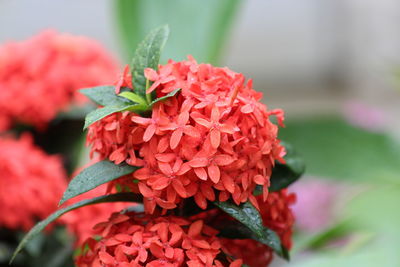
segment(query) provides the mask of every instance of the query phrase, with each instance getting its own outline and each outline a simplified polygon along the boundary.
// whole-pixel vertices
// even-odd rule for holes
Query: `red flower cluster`
[[[267,201],[263,203],[262,199],[258,197],[258,201],[260,205],[260,212],[265,226],[273,230],[278,234],[283,245],[288,250],[291,248],[292,244],[291,238],[293,229],[294,219],[293,213],[290,207],[295,201],[295,194],[287,192],[287,188],[278,192],[274,192],[269,194]],[[229,254],[243,259],[243,262],[251,267],[263,267],[268,266],[273,257],[273,251],[269,247],[251,239],[234,240],[230,239],[221,239],[221,242],[225,251]]]
[[[100,223],[95,226],[96,231],[101,239],[97,241],[94,239],[88,239],[87,243],[83,246],[80,254],[76,257],[75,262],[78,267],[112,267],[116,266],[125,267],[136,267],[140,266],[153,267],[176,267],[181,266],[198,267],[205,266],[210,267],[214,266],[219,267],[225,266],[216,257],[221,251],[221,246],[219,240],[216,236],[217,232],[213,229],[203,224],[201,220],[191,222],[185,219],[177,217],[164,217],[152,218],[144,214],[126,213],[128,214],[114,213],[107,222]],[[236,260],[229,265],[232,267],[241,266],[241,260]]]
[[[91,237],[95,236],[96,232],[93,228],[94,224],[104,221],[108,219],[111,213],[115,212],[119,212],[124,209],[135,204],[129,203],[130,204],[119,202],[111,202],[107,203],[103,203],[94,205],[85,206],[67,213],[60,218],[60,223],[65,224],[70,233],[72,233],[76,238],[76,243],[78,246],[82,245],[84,241]],[[99,186],[99,187],[80,195],[73,199],[73,201],[69,201],[64,205],[70,205],[77,202],[85,199],[89,199],[100,196],[105,194],[106,190],[106,186]]]
[[[15,122],[21,122],[39,127],[43,127],[61,111],[66,109],[73,102],[79,104],[86,99],[75,91],[81,88],[107,83],[112,83],[116,77],[117,66],[113,58],[95,41],[82,36],[75,36],[67,34],[61,34],[51,31],[46,31],[23,42],[10,42],[0,47],[0,130],[7,130]]]
[[[23,135],[18,141],[10,138],[0,138],[0,226],[12,229],[18,229],[29,230],[34,224],[36,219],[44,219],[52,212],[57,209],[57,203],[66,187],[66,176],[64,172],[61,160],[56,156],[50,156],[46,154],[41,150],[33,145],[30,135]]]
[[[92,145],[91,152],[97,152],[101,158],[108,158],[118,164],[124,161],[129,164],[143,167],[134,173],[134,178],[139,180],[138,189],[144,197],[145,210],[152,214],[157,205],[165,209],[173,209],[182,199],[192,197],[201,208],[206,208],[208,200],[213,201],[217,199],[225,201],[231,198],[237,204],[250,200],[255,205],[257,201],[252,193],[257,184],[264,187],[264,201],[268,194],[269,180],[275,160],[283,161],[285,151],[277,138],[278,127],[270,121],[270,115],[276,115],[279,123],[283,122],[283,110],[268,110],[260,101],[262,94],[253,90],[251,79],[246,83],[243,75],[224,68],[214,67],[208,64],[197,64],[191,57],[188,61],[176,62],[170,60],[167,65],[159,66],[158,72],[146,68],[145,75],[153,83],[147,93],[154,91],[160,97],[181,87],[181,92],[167,101],[156,104],[153,109],[151,118],[145,118],[131,112],[113,114],[96,123],[89,128],[88,143]],[[137,186],[131,182],[133,188]]]

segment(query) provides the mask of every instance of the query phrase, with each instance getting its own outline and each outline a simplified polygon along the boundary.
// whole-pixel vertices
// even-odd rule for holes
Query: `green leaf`
[[[141,104],[145,106],[147,106],[147,101],[138,95],[131,92],[126,91],[119,94],[119,96],[123,97],[136,103]]]
[[[376,132],[372,132],[359,128],[348,123],[342,118],[335,116],[326,116],[316,118],[307,118],[285,121],[286,127],[280,130],[280,138],[289,142],[302,154],[307,168],[306,173],[312,175],[326,178],[377,183],[388,182],[400,183],[400,145],[387,134]]]
[[[103,160],[94,164],[83,170],[76,176],[71,180],[59,204],[60,205],[70,199],[88,191],[97,187],[103,184],[114,180],[120,177],[131,173],[138,169],[137,167],[134,167],[124,163],[117,165],[112,162],[107,160]]]
[[[140,106],[137,104],[129,104],[127,105],[108,106],[102,107],[104,108],[99,108],[91,112],[86,116],[85,121],[84,130],[92,124],[111,114],[128,110],[134,110],[135,106]]]
[[[128,100],[122,97],[118,96],[115,92],[115,86],[98,86],[96,87],[81,89],[80,92],[96,103],[103,106],[120,106],[129,105],[130,103]]]
[[[142,202],[142,196],[131,193],[118,193],[116,194],[107,195],[96,197],[97,198],[88,199],[81,201],[69,206],[58,210],[42,221],[37,224],[27,233],[14,252],[12,257],[9,264],[11,264],[19,252],[25,247],[27,243],[44,229],[48,225],[64,214],[68,212],[85,206],[90,205],[108,202]]]
[[[286,259],[290,259],[287,251],[282,245],[278,236],[275,232],[268,228],[264,226],[262,220],[261,216],[255,207],[249,202],[244,203],[238,206],[233,203],[229,201],[221,202],[215,201],[217,202],[213,202],[216,206],[234,218],[248,228],[248,232],[246,228],[240,228],[247,232],[240,232],[238,230],[237,234],[241,234],[248,237],[258,241],[268,246],[274,250],[278,255]]]
[[[176,95],[181,89],[179,88],[175,90],[166,95],[156,99],[155,100],[151,102],[149,106],[152,106],[158,102],[163,101],[167,99]]]
[[[146,79],[144,75],[144,70],[147,68],[157,69],[161,53],[162,50],[167,40],[169,33],[169,28],[166,24],[150,32],[147,36],[138,46],[135,52],[133,59],[131,68],[132,72],[132,83],[138,95],[144,97],[146,94]]]
[[[301,177],[305,170],[305,164],[303,159],[296,152],[291,145],[285,142],[282,142],[286,149],[287,153],[284,158],[286,160],[286,164],[282,164],[277,162],[272,171],[271,179],[270,180],[271,184],[269,188],[269,192],[275,192],[287,188],[291,184],[296,181]],[[262,191],[262,186],[257,186],[253,193],[254,195],[258,195],[262,194],[263,190]]]
[[[185,59],[188,54],[192,55],[200,62],[207,62],[218,65],[224,53],[224,46],[228,37],[241,3],[246,1],[234,0],[205,0],[199,1],[177,0],[148,0],[144,1],[140,0],[113,0],[115,7],[115,17],[118,27],[126,58],[130,58],[134,55],[132,53],[138,44],[150,30],[160,25],[168,24],[173,32],[168,41],[169,45],[165,49],[162,56],[163,62],[171,58],[178,61]]]

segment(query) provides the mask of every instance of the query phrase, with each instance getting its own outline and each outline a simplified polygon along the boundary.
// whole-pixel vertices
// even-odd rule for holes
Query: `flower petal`
[[[212,165],[208,166],[208,175],[213,183],[218,183],[220,179],[220,170],[218,166],[214,164],[210,164]]]
[[[170,140],[170,145],[171,149],[175,149],[178,146],[183,134],[183,130],[180,128],[176,129],[172,134]]]
[[[214,128],[212,129],[211,130],[209,135],[210,137],[210,141],[213,148],[216,149],[219,147],[220,143],[221,135],[219,130]]]

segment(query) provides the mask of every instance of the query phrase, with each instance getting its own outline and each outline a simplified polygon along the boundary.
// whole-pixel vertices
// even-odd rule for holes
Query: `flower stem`
[[[151,98],[151,93],[147,93],[149,94],[146,94],[146,99],[148,104],[150,104],[152,99]],[[149,81],[150,80],[146,79],[146,86],[145,91],[146,89],[146,92],[149,87]]]

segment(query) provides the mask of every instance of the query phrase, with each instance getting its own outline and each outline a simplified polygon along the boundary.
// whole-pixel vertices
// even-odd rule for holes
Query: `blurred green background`
[[[128,62],[135,46],[149,30],[161,24],[168,23],[171,29],[171,37],[166,47],[163,60],[170,58],[180,60],[190,53],[199,61],[229,67],[254,79],[255,89],[264,92],[264,102],[272,108],[280,107],[286,110],[286,128],[281,130],[280,137],[293,144],[306,161],[307,169],[305,177],[290,190],[298,192],[298,202],[294,208],[298,222],[295,235],[295,244],[290,264],[277,259],[272,266],[312,267],[318,266],[400,266],[400,228],[400,148],[399,144],[400,128],[398,121],[400,112],[398,84],[396,74],[397,65],[400,61],[400,33],[398,29],[400,14],[400,2],[393,0],[373,1],[341,0],[337,1],[253,0],[242,1],[236,0],[145,0],[92,0],[80,1],[22,0],[18,1],[0,0],[0,42],[24,39],[46,28],[86,35],[99,40],[124,62]]]

